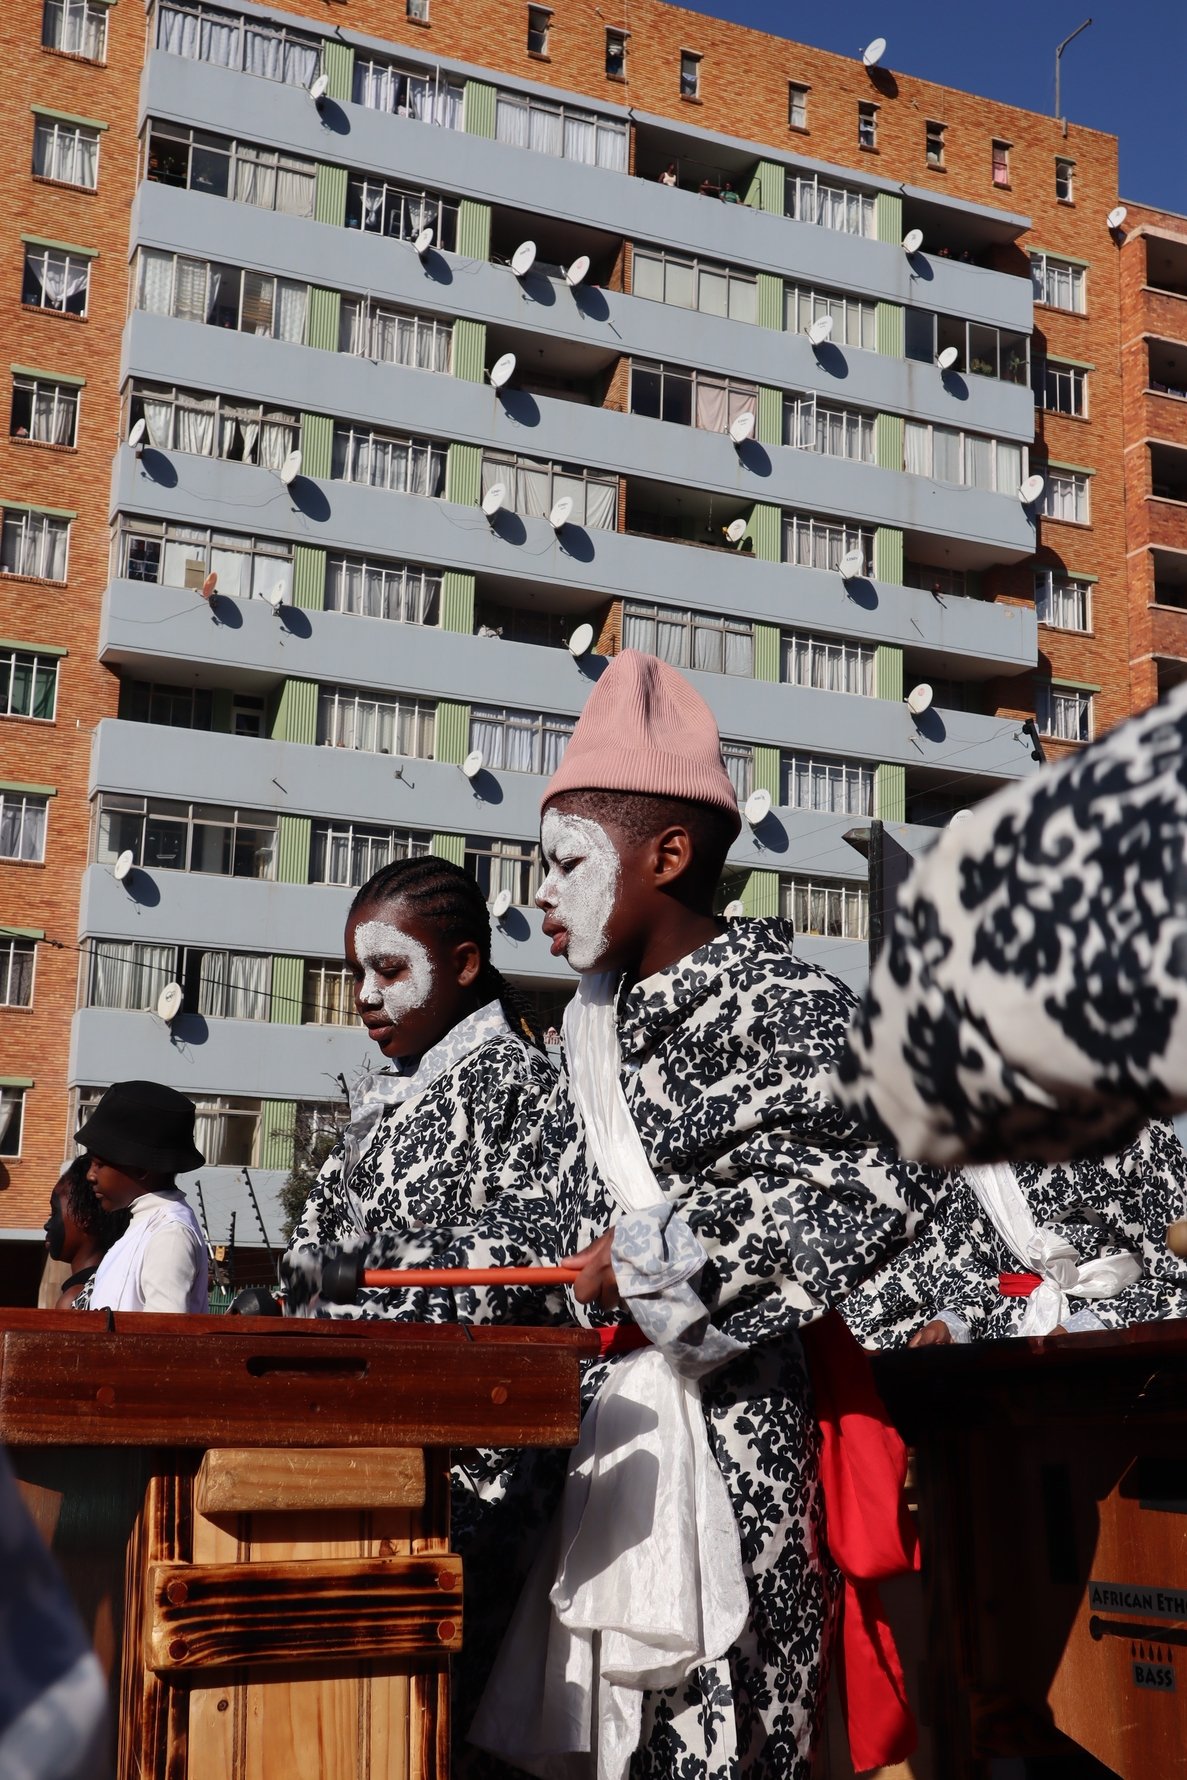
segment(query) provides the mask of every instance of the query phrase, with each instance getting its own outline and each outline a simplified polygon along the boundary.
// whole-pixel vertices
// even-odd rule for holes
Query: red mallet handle
[[[570,1283],[577,1279],[579,1269],[551,1266],[525,1266],[517,1267],[470,1269],[456,1268],[366,1269],[361,1272],[360,1283],[362,1287],[393,1288],[510,1285],[545,1286]]]

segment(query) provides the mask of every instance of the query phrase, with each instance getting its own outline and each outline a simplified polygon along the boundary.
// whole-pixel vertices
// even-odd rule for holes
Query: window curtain
[[[150,313],[169,315],[172,306],[173,268],[174,264],[173,255],[150,249],[142,249],[140,253],[140,269],[138,307]]]
[[[288,454],[293,448],[295,433],[295,417],[275,418],[265,418],[259,432],[259,451],[258,462],[263,467],[276,471],[282,468]],[[245,444],[245,461],[251,461],[248,448]],[[254,435],[256,429],[254,425],[244,430]]]
[[[605,170],[627,171],[628,161],[626,128],[622,125],[599,122],[597,126],[597,165]]]
[[[194,1144],[205,1157],[207,1167],[218,1166],[228,1153],[229,1121],[225,1112],[221,1110],[216,1102],[199,1102],[196,1107]]]
[[[315,176],[308,166],[297,164],[281,155],[278,170],[268,169],[270,181],[275,182],[266,187],[268,194],[251,201],[268,206],[273,204],[278,212],[308,219],[313,218],[315,195]]]
[[[529,116],[529,146],[534,151],[560,157],[564,151],[563,121],[560,112],[540,104],[532,103],[528,106]]]
[[[567,113],[563,121],[563,157],[588,165],[597,165],[597,128],[594,119]]]
[[[471,713],[470,734],[469,738],[471,749],[482,752],[485,766],[492,771],[507,767],[507,751],[505,745],[505,724],[499,713],[475,707]]]
[[[203,455],[213,455],[215,447],[215,398],[201,398],[180,394],[175,404],[176,430],[176,448],[182,452]]]
[[[283,588],[283,603],[291,603],[293,576],[293,563],[291,558],[274,555],[262,551],[244,559],[245,569],[250,568],[251,576],[250,592],[252,597],[260,598],[277,587]]]
[[[1016,492],[1022,482],[1024,473],[1022,446],[1004,443],[999,441],[996,447],[996,487],[998,491],[1006,494]]]
[[[618,490],[616,482],[604,483],[600,481],[589,480],[585,484],[585,524],[591,529],[615,529],[617,521],[617,504]],[[580,511],[580,502],[576,508]]]
[[[907,472],[919,475],[928,475],[930,468],[930,428],[924,424],[908,421],[904,424],[904,467]]]
[[[496,139],[526,149],[530,144],[530,127],[528,107],[525,101],[499,93],[496,105]]]
[[[236,149],[235,166],[235,200],[260,207],[275,208],[277,169],[251,148],[241,145]]]
[[[293,343],[303,344],[305,335],[308,289],[306,285],[282,279],[277,281],[273,327],[276,338]]]
[[[93,943],[90,1006],[97,1008],[131,1010],[154,1008],[163,989],[172,978],[176,968],[176,948],[172,946],[101,940]]]
[[[208,1017],[247,1020],[264,1020],[268,1018],[268,973],[269,959],[265,956],[237,952],[207,951],[202,956],[200,969],[199,1012]]]
[[[633,612],[628,608],[623,617],[623,647],[649,654],[657,653],[655,642],[655,621],[651,616]]]
[[[696,386],[695,424],[699,428],[716,432],[728,431],[729,420],[730,398],[727,386],[705,377],[698,377]]]
[[[965,482],[970,486],[985,490],[992,490],[994,484],[993,467],[994,452],[992,439],[969,434],[965,439]]]
[[[50,307],[59,310],[65,309],[70,300],[86,289],[90,265],[49,254],[31,259],[30,263]]]

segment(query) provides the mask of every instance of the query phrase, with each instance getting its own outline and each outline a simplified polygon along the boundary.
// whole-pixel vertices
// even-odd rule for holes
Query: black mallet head
[[[351,1304],[356,1300],[364,1272],[362,1250],[340,1252],[327,1258],[323,1263],[321,1273],[320,1296],[323,1301],[334,1304]]]

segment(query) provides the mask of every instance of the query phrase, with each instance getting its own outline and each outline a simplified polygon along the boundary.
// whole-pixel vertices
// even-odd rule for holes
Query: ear
[[[654,885],[657,889],[670,887],[679,879],[688,873],[694,858],[694,849],[692,839],[687,829],[678,825],[670,825],[653,838],[651,858]]]
[[[478,944],[471,940],[463,940],[454,945],[451,951],[455,980],[460,988],[469,988],[474,985],[482,971],[482,960]]]

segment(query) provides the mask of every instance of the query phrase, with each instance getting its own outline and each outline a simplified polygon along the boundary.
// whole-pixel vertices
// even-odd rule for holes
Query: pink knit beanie
[[[562,791],[583,789],[633,792],[686,799],[730,811],[740,831],[736,794],[722,760],[718,728],[708,705],[679,672],[655,657],[627,649],[614,658],[593,689],[559,765],[542,798],[542,808]]]

